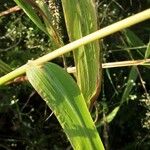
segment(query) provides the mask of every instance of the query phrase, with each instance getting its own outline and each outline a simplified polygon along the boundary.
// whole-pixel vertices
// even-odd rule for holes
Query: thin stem
[[[114,62],[106,63],[102,64],[102,68],[108,68],[123,67],[133,66],[142,65],[146,65],[146,63],[150,63],[150,59],[144,59],[142,60],[138,60],[126,61]]]
[[[10,8],[7,10],[0,13],[0,17],[14,12],[21,10],[22,9],[18,7],[20,6],[15,6],[11,8]]]
[[[102,68],[106,69],[111,68],[126,67],[134,66],[143,65],[143,66],[150,65],[149,62],[150,64],[150,59],[145,59],[143,60],[138,60],[126,61],[112,62],[106,63],[102,63]],[[20,77],[16,78],[12,81],[6,83],[8,84],[15,83],[18,83],[23,82],[28,80],[26,76],[22,76]],[[76,73],[76,67],[66,67],[68,68],[63,68],[69,73]]]
[[[126,61],[112,62],[106,63],[102,63],[102,68],[106,69],[107,67],[107,69],[110,68],[127,67],[134,66],[142,65],[145,66],[148,64],[146,63],[150,63],[150,59],[144,59],[142,60],[138,60]],[[76,72],[76,68],[74,67],[68,67],[67,70],[68,73],[75,73]]]
[[[114,33],[131,26],[137,23],[141,22],[145,20],[150,19],[150,9],[148,9],[144,11],[127,18],[121,21],[119,21],[102,29],[92,33],[82,38],[77,40],[58,49],[35,60],[34,59],[35,64],[39,65],[51,60],[55,58],[73,50],[79,47],[94,41],[105,37],[109,35]],[[26,64],[15,70],[0,78],[0,85],[2,85],[11,80],[25,73],[26,72],[27,64]]]

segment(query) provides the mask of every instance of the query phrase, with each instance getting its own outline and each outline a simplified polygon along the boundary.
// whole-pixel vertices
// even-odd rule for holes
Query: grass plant
[[[123,42],[125,46],[136,47],[144,46],[144,42],[133,32],[125,28],[127,28],[150,18],[150,9],[146,10],[98,30],[96,9],[93,0],[85,0],[87,1],[80,0],[76,3],[73,1],[68,1],[62,0],[61,2],[65,24],[70,43],[66,44],[67,43],[60,34],[60,30],[56,27],[53,19],[54,15],[52,10],[47,2],[39,0],[38,1],[30,0],[14,0],[18,5],[24,11],[40,30],[41,30],[51,39],[52,45],[50,48],[52,52],[45,55],[34,60],[30,60],[24,65],[12,71],[11,67],[1,60],[0,65],[1,72],[6,74],[0,78],[0,83],[1,87],[20,76],[26,74],[29,82],[46,103],[55,115],[68,138],[73,148],[77,150],[89,149],[92,150],[103,150],[104,147],[96,127],[103,126],[106,130],[108,124],[115,118],[120,109],[123,104],[128,102],[128,99],[132,97],[131,93],[134,87],[133,83],[139,78],[142,84],[143,79],[137,66],[137,64],[145,65],[149,65],[150,45],[149,43],[144,52],[142,52],[138,49],[135,51],[126,50],[129,60],[121,62],[102,63],[103,58],[101,54],[101,44],[98,40],[106,37],[112,34],[122,30],[125,38]],[[100,93],[100,89],[102,84],[102,68],[109,68],[127,66],[135,65],[130,70],[127,78],[127,82],[122,93],[120,101],[111,111],[107,112],[107,105],[102,105],[103,119],[95,118],[96,126],[95,125],[92,116],[91,108],[95,107],[96,111],[97,111],[96,101]],[[75,80],[61,67],[55,64],[48,62],[63,55],[63,61],[65,61],[64,54],[73,51],[73,57],[75,64],[76,77]],[[115,91],[116,91],[113,97],[120,94],[118,90],[116,89],[111,77],[109,70],[107,70],[107,75]],[[104,144],[106,149],[108,150],[107,137]],[[142,85],[148,98],[148,93],[143,83]],[[102,90],[103,99],[105,99],[105,94]],[[100,112],[96,112],[99,116]]]

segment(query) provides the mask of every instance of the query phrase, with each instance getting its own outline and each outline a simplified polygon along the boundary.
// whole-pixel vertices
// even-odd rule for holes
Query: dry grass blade
[[[80,50],[74,51],[74,55],[75,63],[77,70],[77,81],[80,88],[83,94],[88,105],[89,107],[92,100],[94,100],[94,96],[96,96],[99,92],[101,73],[101,67],[99,58],[100,48],[97,40],[94,42],[89,44],[85,46],[78,48]],[[80,38],[97,30],[97,21],[95,9],[94,5],[93,0],[87,0],[83,1],[83,0],[74,1],[70,1],[62,0],[63,9],[67,28],[68,33],[70,40],[70,41],[74,41]]]

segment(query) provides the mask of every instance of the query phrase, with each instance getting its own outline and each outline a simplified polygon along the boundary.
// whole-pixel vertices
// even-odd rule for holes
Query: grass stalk
[[[134,15],[122,20],[115,23],[90,34],[84,37],[66,45],[60,48],[35,60],[34,61],[35,64],[40,65],[55,58],[73,50],[79,47],[94,41],[105,37],[109,35],[114,33],[131,26],[148,19],[150,19],[150,9],[148,9],[146,10]],[[11,72],[0,78],[0,85],[2,85],[15,78],[25,73],[26,71],[27,66],[26,64],[22,66]]]
[[[146,63],[150,63],[150,59],[145,59],[143,60],[138,60],[126,61],[112,62],[106,63],[102,63],[102,68],[106,69],[107,67],[107,69],[110,68],[127,67],[131,66],[146,65]],[[68,73],[75,73],[76,72],[76,68],[74,67],[68,67],[67,70]]]
[[[17,11],[21,10],[22,9],[18,6],[16,6],[9,8],[9,9],[4,11],[0,13],[0,17],[4,16]]]
[[[111,68],[126,67],[135,66],[142,65],[144,66],[145,65],[146,67],[147,63],[150,63],[150,59],[145,59],[143,60],[138,60],[126,61],[112,62],[106,63],[102,63],[102,68],[105,69]],[[17,78],[13,81],[8,83],[9,84],[14,83],[27,81],[28,80],[26,76],[22,76]],[[68,73],[76,73],[76,67],[68,67],[66,68]]]
[[[126,61],[114,62],[106,63],[102,64],[102,68],[108,68],[123,67],[133,66],[142,65],[146,65],[146,63],[150,63],[150,59],[144,59],[142,60],[136,60]]]

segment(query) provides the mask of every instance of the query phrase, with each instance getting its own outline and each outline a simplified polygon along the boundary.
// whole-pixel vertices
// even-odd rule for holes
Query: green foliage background
[[[97,113],[99,114],[96,123],[98,129],[102,136],[105,147],[112,150],[127,150],[140,149],[147,150],[150,146],[150,125],[149,121],[150,105],[149,92],[150,94],[149,68],[143,67],[138,67],[138,73],[132,76],[137,76],[137,78],[129,78],[133,84],[133,87],[129,95],[125,97],[124,102],[120,105],[121,98],[129,80],[128,76],[130,72],[131,67],[107,69],[103,71],[103,81],[102,90],[94,109],[92,113],[94,120]],[[0,87],[0,149],[21,149],[32,150],[63,149],[69,149],[70,145],[58,122],[53,114],[51,114],[51,111],[42,100],[35,91],[33,91],[27,81],[23,83],[11,84],[10,86]],[[10,14],[6,16],[0,17],[0,59],[7,63],[14,69],[22,65],[27,62],[27,60],[41,56],[50,51],[51,43],[48,37],[33,24],[31,20],[21,11]],[[103,50],[103,62],[109,62],[136,59],[142,59],[147,47],[149,41],[150,29],[150,25],[149,21],[146,21],[133,27],[128,30],[114,34],[104,39],[102,48]],[[137,0],[139,1],[129,0],[125,1],[121,0],[105,0],[99,1],[97,0],[96,4],[98,11],[99,26],[101,28],[147,8],[150,4],[150,0]],[[119,111],[113,121],[109,123],[105,120],[106,116],[117,106],[120,106]],[[7,1],[0,1],[0,12],[4,11],[11,7],[16,5],[13,1],[9,0]],[[61,59],[53,60],[62,66]],[[68,65],[73,65],[70,57],[68,60]],[[105,119],[103,125],[101,123],[101,119]],[[141,44],[137,44],[139,40]],[[0,72],[1,76],[4,74]]]

